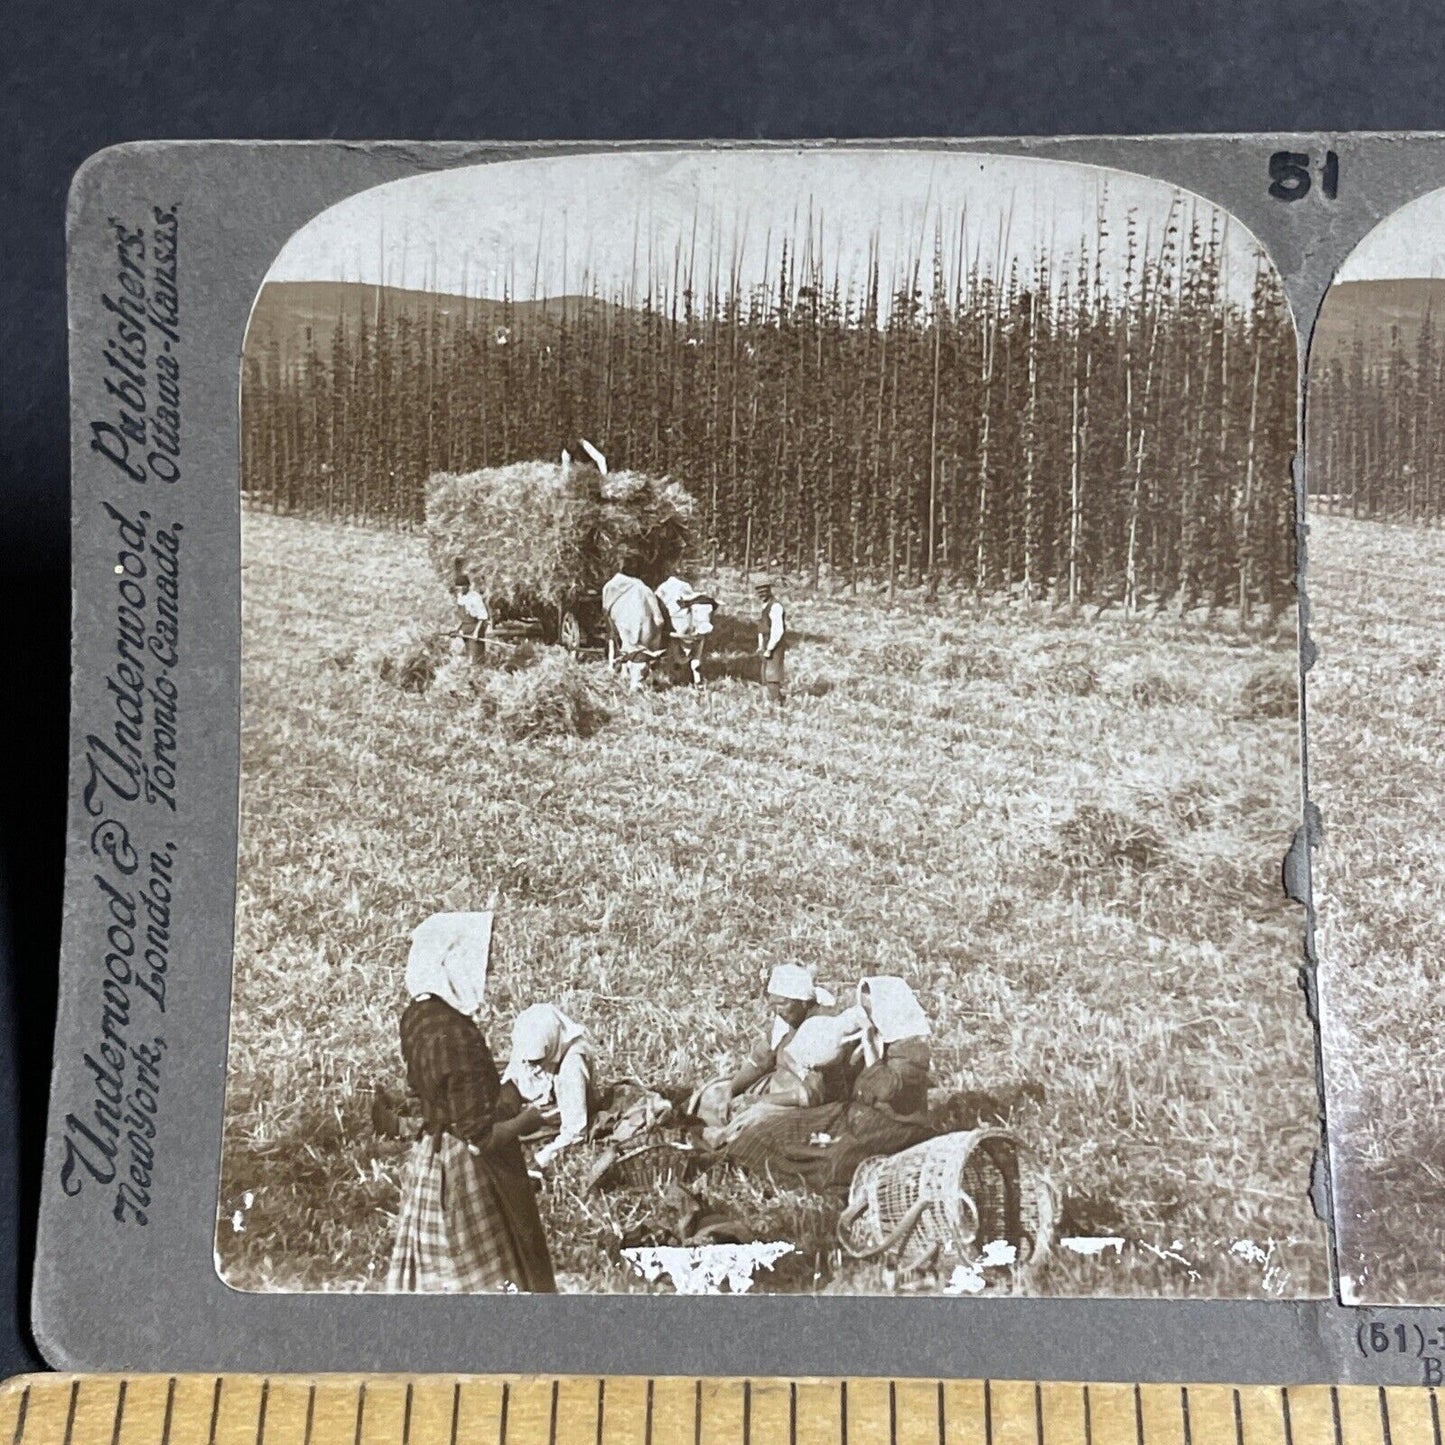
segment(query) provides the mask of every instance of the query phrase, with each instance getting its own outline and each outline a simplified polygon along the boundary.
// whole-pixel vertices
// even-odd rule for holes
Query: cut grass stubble
[[[1276,695],[1293,671],[1292,639],[1249,638],[1173,619],[1083,621],[1037,607],[794,596],[789,706],[778,716],[740,678],[742,659],[719,654],[705,698],[677,689],[634,698],[605,682],[607,720],[590,736],[508,737],[466,689],[404,693],[366,667],[323,664],[364,651],[436,607],[436,582],[419,539],[246,513],[243,774],[236,959],[219,1245],[224,1275],[238,1288],[374,1289],[385,1273],[404,1147],[370,1134],[367,1086],[400,1079],[396,1032],[408,931],[432,910],[497,905],[489,1039],[501,1054],[514,1012],[540,997],[558,1001],[592,1030],[609,1074],[675,1084],[734,1065],[767,1023],[762,985],[773,962],[797,960],[837,989],[872,971],[907,975],[933,1018],[936,1097],[967,1089],[1018,1095],[1013,1121],[1070,1197],[1071,1224],[1131,1241],[1123,1259],[1058,1254],[1034,1285],[1061,1294],[1302,1294],[1326,1287],[1324,1237],[1306,1198],[1317,1127],[1312,1034],[1297,986],[1303,920],[1278,892],[1278,864],[1298,817],[1296,721],[1250,699]],[[718,1203],[799,1244],[799,1254],[758,1289],[882,1290],[881,1272],[838,1260],[821,1201],[725,1175],[704,1185]],[[614,1251],[636,1201],[582,1196],[583,1161],[568,1161],[547,1191],[543,1210],[564,1288],[647,1290]],[[1244,1238],[1275,1246],[1273,1285],[1230,1246]],[[707,579],[735,615],[753,610],[737,578]]]

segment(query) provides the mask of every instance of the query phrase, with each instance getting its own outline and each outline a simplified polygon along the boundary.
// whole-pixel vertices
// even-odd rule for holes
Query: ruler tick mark
[[[111,1437],[111,1445],[119,1445],[127,1391],[127,1381],[123,1378],[119,1385]],[[1387,1440],[1386,1445],[1390,1445]]]
[[[19,1445],[23,1438],[28,1410],[31,1386],[26,1385],[22,1391],[17,1413],[17,1418],[13,1438],[13,1445]]]
[[[1239,1390],[1235,1388],[1232,1392],[1233,1413],[1236,1445],[1244,1445],[1244,1436],[1242,1420],[1242,1402]]]
[[[558,1406],[560,1382],[554,1378],[552,1385],[550,1408],[549,1437],[549,1445],[557,1445]]]
[[[1135,1419],[1136,1445],[1145,1445],[1144,1430],[1142,1412],[1142,1398],[1140,1386],[1136,1383],[1133,1390]]]
[[[1442,1445],[1441,1429],[1438,1403],[1435,1390],[1432,1388],[1429,1392],[1433,1437],[1434,1445]],[[1292,1445],[1292,1442],[1287,1442],[1287,1445]]]
[[[702,1415],[702,1381],[700,1377],[695,1383],[694,1400],[694,1429],[693,1436],[695,1445],[701,1445]]]
[[[364,1380],[359,1386],[358,1391],[354,1433],[354,1445],[361,1445],[366,1402],[366,1384]]]
[[[1380,1417],[1383,1445],[1393,1445],[1389,1408],[1385,1389],[1382,1385],[1378,1390],[1378,1405]]]
[[[313,1431],[315,1403],[316,1397],[316,1388],[313,1382],[308,1391],[307,1412],[304,1433],[304,1445],[310,1445]]]
[[[896,1382],[890,1380],[889,1385],[889,1445],[897,1445],[897,1413]]]
[[[604,1424],[605,1398],[605,1377],[599,1377],[598,1384],[596,1439],[596,1445],[602,1445]]]
[[[80,1384],[78,1379],[71,1383],[64,1439],[66,1445],[71,1445]]]
[[[1043,1428],[1041,1383],[1036,1381],[1034,1385],[1034,1421],[1037,1445],[1043,1445]]]
[[[269,1377],[262,1382],[258,1412],[256,1432],[256,1439],[257,1445],[261,1445],[264,1437],[269,1398]]]
[[[795,1382],[790,1382],[789,1389],[789,1439],[790,1445],[796,1445],[797,1439],[797,1387]]]
[[[1090,1387],[1086,1382],[1083,1386],[1083,1395],[1082,1399],[1083,1411],[1084,1439],[1085,1445],[1093,1445],[1092,1424],[1092,1414]]]
[[[940,1380],[937,1385],[937,1420],[939,1445],[946,1445],[946,1399],[944,1382]]]
[[[991,1384],[986,1378],[983,1383],[984,1405],[984,1431],[986,1445],[993,1445],[993,1430]]]
[[[1338,1390],[1336,1386],[1331,1386],[1329,1391],[1331,1402],[1335,1445],[1344,1445]]]
[[[1294,1445],[1293,1429],[1290,1403],[1289,1388],[1285,1385],[1281,1390],[1281,1394],[1284,1428],[1285,1445]],[[1435,1445],[1439,1445],[1438,1437]]]
[[[508,1420],[510,1385],[503,1381],[499,1421],[499,1445],[506,1445],[508,1430]],[[451,1445],[456,1445],[457,1439],[461,1386],[459,1381],[454,1388],[454,1398],[451,1429]]]
[[[848,1445],[848,1403],[847,1384],[846,1380],[840,1382],[840,1439],[841,1445]]]
[[[645,1430],[644,1436],[645,1445],[652,1445],[653,1427],[654,1383],[650,1377],[647,1382],[646,1389]]]
[[[752,1409],[751,1380],[745,1380],[743,1390],[743,1445],[751,1445],[751,1419]]]
[[[168,1381],[161,1439],[161,1445],[169,1445],[173,1415],[176,1384],[176,1378],[172,1375]]]
[[[409,1445],[413,1402],[413,1383],[409,1381],[406,1387],[404,1402],[404,1411],[402,1441],[402,1445]]]

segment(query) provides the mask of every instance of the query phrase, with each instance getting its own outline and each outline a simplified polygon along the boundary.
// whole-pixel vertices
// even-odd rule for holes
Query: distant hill
[[[1401,344],[1407,351],[1413,349],[1423,318],[1429,313],[1438,334],[1445,334],[1445,280],[1420,278],[1348,282],[1335,285],[1327,294],[1314,335],[1311,359],[1325,362],[1349,352],[1359,337],[1367,349],[1388,348],[1397,328]]]
[[[279,341],[284,351],[293,352],[304,347],[308,328],[312,331],[319,350],[325,351],[339,318],[354,326],[375,315],[379,305],[392,315],[406,315],[417,321],[435,310],[444,317],[462,315],[479,324],[502,324],[506,304],[498,300],[352,282],[267,282],[259,292],[246,337],[246,349],[265,348]],[[512,303],[513,319],[551,321],[622,310],[613,303],[595,297],[575,295]]]

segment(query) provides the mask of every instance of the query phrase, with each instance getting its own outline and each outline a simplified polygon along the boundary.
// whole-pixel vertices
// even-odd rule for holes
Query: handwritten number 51
[[[1313,186],[1312,157],[1307,153],[1279,151],[1271,155],[1269,163],[1270,185],[1268,189],[1269,195],[1278,200],[1289,202],[1299,201],[1309,194]],[[1319,167],[1320,188],[1325,197],[1332,200],[1338,195],[1339,159],[1337,153],[1330,149]]]

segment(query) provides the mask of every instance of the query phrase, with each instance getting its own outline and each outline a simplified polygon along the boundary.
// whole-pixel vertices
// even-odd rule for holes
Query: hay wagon
[[[682,564],[689,546],[693,499],[677,482],[640,473],[608,470],[604,455],[584,441],[585,462],[563,451],[560,462],[524,461],[468,473],[438,473],[427,483],[426,534],[433,566],[448,587],[463,573],[485,594],[493,620],[490,634],[504,641],[535,638],[578,654],[607,652],[610,628],[601,603],[602,586],[624,557],[654,587]]]
[[[601,602],[600,589],[587,590],[571,589],[561,597],[531,609],[531,615],[499,617],[488,631],[490,636],[509,643],[533,639],[563,647],[575,656],[607,653],[610,639],[610,628]]]

